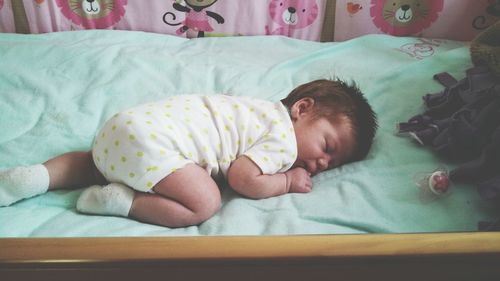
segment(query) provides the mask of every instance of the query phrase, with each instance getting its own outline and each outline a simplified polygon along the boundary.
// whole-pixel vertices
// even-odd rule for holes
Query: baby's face
[[[293,167],[301,167],[307,170],[313,176],[320,172],[340,166],[348,161],[353,152],[355,141],[350,124],[347,118],[343,118],[334,124],[324,117],[315,119],[310,116],[306,116],[294,121],[294,127],[297,141],[298,151],[298,157]]]

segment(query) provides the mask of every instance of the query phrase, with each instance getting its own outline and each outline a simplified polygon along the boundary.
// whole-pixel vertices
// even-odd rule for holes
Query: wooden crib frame
[[[154,237],[72,238],[0,238],[0,280],[139,280],[143,278],[165,280],[250,280],[254,281],[267,280],[285,281],[314,279],[343,280],[500,280],[500,233],[467,232],[461,233],[336,235],[280,236]],[[328,29],[323,30],[322,41],[332,41],[335,1],[329,0],[327,6]]]
[[[0,280],[138,280],[145,277],[149,279],[153,276],[166,280],[269,280],[305,280],[317,277],[333,280],[389,280],[500,280],[500,233],[467,232],[463,233],[334,235],[279,236],[163,237],[62,238],[0,238]]]

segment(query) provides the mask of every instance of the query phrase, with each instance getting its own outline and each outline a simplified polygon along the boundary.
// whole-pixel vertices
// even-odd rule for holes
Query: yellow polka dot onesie
[[[92,150],[94,162],[99,170],[109,182],[123,183],[139,191],[149,192],[153,186],[166,176],[190,163],[197,164],[202,167],[213,177],[226,176],[231,162],[241,155],[247,155],[266,175],[288,170],[295,161],[297,154],[297,146],[293,126],[286,107],[280,102],[273,102],[251,98],[221,95],[207,96],[183,95],[131,108],[115,115],[107,122],[96,136]]]

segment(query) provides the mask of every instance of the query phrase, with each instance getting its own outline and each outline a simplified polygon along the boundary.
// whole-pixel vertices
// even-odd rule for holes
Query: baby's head
[[[361,92],[355,84],[351,85],[339,80],[317,80],[298,86],[281,102],[289,109],[296,133],[298,149],[298,158],[296,166],[301,166],[308,169],[312,174],[350,162],[361,160],[366,157],[372,144],[377,127],[376,115]],[[325,153],[321,154],[316,146],[322,146]],[[329,161],[326,166],[325,161]]]

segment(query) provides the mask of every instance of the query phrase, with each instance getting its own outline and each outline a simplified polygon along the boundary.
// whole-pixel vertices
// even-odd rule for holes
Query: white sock
[[[24,166],[13,168],[8,170],[0,171],[0,206],[8,206],[17,201],[47,192],[50,183],[48,171],[43,164],[38,164],[36,165],[24,167]]]
[[[98,185],[91,186],[84,190],[77,201],[77,210],[83,213],[103,215],[110,215],[127,217],[133,201],[134,195],[134,191],[130,188],[122,184],[116,183],[112,183],[103,187]]]

